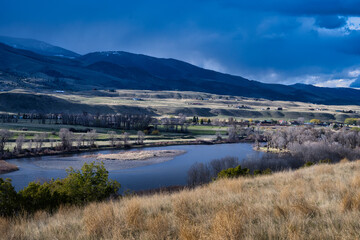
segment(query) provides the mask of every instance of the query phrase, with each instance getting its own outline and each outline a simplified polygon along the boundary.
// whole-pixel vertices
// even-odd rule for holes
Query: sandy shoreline
[[[86,155],[82,157],[85,158],[95,158],[98,160],[118,160],[122,161],[143,160],[147,160],[155,158],[165,158],[174,157],[185,153],[187,151],[179,150],[141,150],[137,151],[129,151],[121,152],[114,154],[96,154]]]

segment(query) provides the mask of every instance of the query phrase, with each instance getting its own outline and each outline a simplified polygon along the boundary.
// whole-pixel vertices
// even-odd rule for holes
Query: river
[[[201,162],[205,163],[210,161],[228,156],[238,157],[241,160],[247,157],[260,157],[263,153],[254,151],[251,144],[247,143],[237,143],[235,144],[199,145],[185,145],[145,148],[140,150],[186,150],[185,154],[177,156],[170,160],[143,166],[125,169],[117,169],[116,163],[105,162],[105,167],[108,169],[110,178],[118,181],[121,185],[121,192],[128,190],[143,190],[169,186],[178,185],[185,185],[187,178],[187,172],[191,165],[197,162]],[[66,176],[66,168],[70,167],[79,168],[79,162],[89,161],[82,157],[90,153],[83,153],[67,155],[47,156],[32,158],[27,158],[8,160],[8,162],[18,166],[20,170],[4,174],[0,174],[0,178],[8,178],[12,179],[12,183],[18,191],[27,186],[29,182],[37,180],[44,181],[53,178],[62,178]],[[93,152],[90,154],[103,153],[101,154],[116,153],[123,150],[102,150],[104,151]],[[139,149],[125,150],[128,151],[135,151]]]

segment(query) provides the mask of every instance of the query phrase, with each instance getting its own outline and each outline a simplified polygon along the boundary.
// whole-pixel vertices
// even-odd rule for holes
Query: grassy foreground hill
[[[360,239],[360,161],[330,165],[323,164],[290,172],[282,172],[267,176],[222,180],[217,181],[206,186],[191,190],[185,190],[177,193],[142,196],[126,197],[120,200],[96,203],[80,208],[63,208],[53,215],[42,212],[37,213],[34,217],[22,217],[11,219],[0,218],[0,238],[5,239]]]

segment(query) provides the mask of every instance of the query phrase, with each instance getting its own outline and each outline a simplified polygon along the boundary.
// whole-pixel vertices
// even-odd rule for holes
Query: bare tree
[[[5,129],[0,129],[0,152],[4,154],[5,146],[8,141],[12,136],[12,134],[9,130]]]
[[[260,148],[260,142],[261,138],[260,131],[260,127],[259,123],[256,127],[255,131],[254,129],[255,144],[256,149],[259,150]]]
[[[234,126],[230,126],[228,129],[228,140],[232,142],[236,141],[238,136],[237,135],[236,127]]]
[[[84,134],[79,135],[81,136],[82,145],[84,148],[86,141],[86,135]]]
[[[124,146],[127,146],[129,143],[129,133],[125,132],[122,134],[123,143],[124,141]]]
[[[138,131],[137,134],[137,144],[143,144],[144,138],[145,135],[143,131]]]
[[[265,139],[267,143],[266,145],[267,149],[268,152],[271,146],[272,138],[273,133],[268,131],[265,131],[264,134]]]
[[[298,123],[303,124],[304,124],[305,120],[303,117],[299,117],[297,120]]]
[[[50,148],[53,148],[54,146],[54,140],[53,139],[49,139],[50,144]]]
[[[48,134],[46,133],[39,133],[41,134],[37,134],[34,136],[35,146],[35,150],[37,151],[41,150],[42,147],[45,140],[48,136]]]
[[[218,132],[217,130],[216,135],[216,139],[217,141],[221,141],[222,140],[222,136],[219,130]]]
[[[69,129],[63,128],[61,130],[60,128],[59,136],[61,140],[62,148],[65,150],[71,149],[73,144],[73,134]]]
[[[203,184],[208,182],[209,176],[210,176],[210,172],[207,166],[203,163],[195,163],[189,168],[188,173],[188,177],[187,182],[188,186],[194,187],[194,186]]]
[[[187,176],[187,184],[190,186],[194,186],[203,184],[212,181],[212,179],[216,178],[219,172],[225,169],[232,168],[238,166],[240,163],[237,157],[225,157],[225,158],[219,159],[215,159],[211,161],[208,163],[195,163],[189,168]]]
[[[92,130],[86,133],[88,139],[89,145],[90,147],[94,147],[96,146],[95,142],[98,136],[98,135],[95,129]]]
[[[29,140],[28,145],[29,152],[30,151],[32,151],[33,141],[34,140]]]
[[[23,144],[25,139],[24,135],[19,135],[16,140],[16,149],[17,153],[21,153],[23,146]]]
[[[81,146],[83,142],[84,136],[83,134],[79,134],[78,136],[77,134],[76,140],[76,144],[78,149],[80,149]]]
[[[116,146],[116,132],[114,131],[109,131],[108,133],[110,141],[110,143],[112,147]]]
[[[185,131],[184,126],[186,122],[186,116],[183,114],[179,114],[179,118],[178,122],[181,127],[181,132],[184,132]]]

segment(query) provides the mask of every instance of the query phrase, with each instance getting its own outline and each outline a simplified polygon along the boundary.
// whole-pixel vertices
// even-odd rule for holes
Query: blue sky
[[[267,82],[290,84],[298,82],[326,86],[347,86],[360,76],[360,1],[350,0],[271,0],[267,1],[215,0],[174,0],[170,1],[158,0],[146,1],[76,0],[0,0],[0,35],[39,39],[81,53],[106,50],[119,50],[146,54],[158,57],[174,58],[186,61],[205,68],[238,75],[251,79]]]

